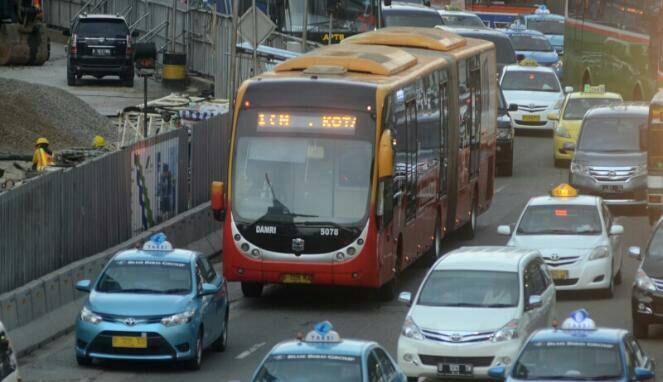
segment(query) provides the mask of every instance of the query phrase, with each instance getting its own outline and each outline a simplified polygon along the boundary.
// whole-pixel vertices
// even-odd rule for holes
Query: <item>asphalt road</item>
[[[105,363],[91,367],[81,368],[76,365],[73,352],[74,340],[72,335],[61,338],[21,360],[22,375],[26,381],[124,381],[161,382],[186,380],[195,381],[247,381],[257,365],[272,346],[282,340],[294,338],[297,332],[306,332],[313,324],[322,320],[330,320],[342,336],[374,340],[380,342],[390,353],[395,355],[398,335],[407,308],[397,302],[381,303],[374,301],[369,294],[337,288],[290,288],[273,286],[267,289],[264,298],[253,300],[244,299],[235,292],[235,300],[231,306],[229,346],[225,353],[206,353],[202,369],[194,373],[167,365],[138,363]],[[464,245],[504,245],[507,239],[496,234],[496,225],[514,223],[526,201],[532,196],[546,193],[555,185],[568,179],[568,170],[555,169],[551,162],[551,137],[527,137],[517,136],[516,141],[516,164],[513,178],[498,178],[496,185],[496,196],[491,209],[479,218],[478,233],[473,241],[464,241],[454,238],[446,239],[445,249],[449,250]],[[589,294],[558,295],[557,318],[564,318],[570,311],[582,307],[587,308],[600,326],[630,328],[630,291],[638,261],[625,257],[623,272],[624,278],[613,299],[602,299]],[[645,218],[618,218],[625,227],[625,247],[645,244],[650,229]],[[650,331],[651,339],[642,342],[644,347],[654,359],[663,359],[663,330],[658,327]],[[426,271],[425,265],[416,264],[404,273],[401,289],[411,291],[416,290]],[[236,285],[231,291],[237,291]]]

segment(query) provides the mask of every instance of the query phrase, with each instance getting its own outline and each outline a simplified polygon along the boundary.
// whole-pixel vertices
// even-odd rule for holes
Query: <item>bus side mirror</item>
[[[66,29],[62,31],[63,36],[71,36],[71,33],[69,29]]]
[[[378,191],[378,201],[376,211],[376,215],[380,218],[378,223],[382,228],[391,221],[393,210],[393,172],[394,168],[393,159],[393,141],[390,129],[384,130],[380,139],[378,151],[378,180],[379,184]]]
[[[384,0],[383,3],[384,6],[390,6],[392,5],[392,1],[390,0]]]
[[[224,182],[214,181],[211,187],[211,207],[215,220],[220,221],[225,220],[225,214],[226,210],[225,201],[225,187]]]
[[[378,160],[378,178],[381,179],[393,176],[393,143],[391,131],[392,130],[386,129],[382,134],[379,145]]]

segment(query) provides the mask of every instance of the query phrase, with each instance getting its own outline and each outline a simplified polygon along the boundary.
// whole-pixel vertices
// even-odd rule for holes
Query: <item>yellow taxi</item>
[[[583,118],[585,114],[590,108],[609,105],[622,102],[622,98],[620,94],[605,91],[605,85],[593,86],[585,85],[583,91],[570,93],[564,98],[558,112],[552,112],[547,115],[548,120],[557,122],[554,130],[553,149],[554,162],[556,167],[561,167],[566,164],[573,158],[573,151],[579,135]]]

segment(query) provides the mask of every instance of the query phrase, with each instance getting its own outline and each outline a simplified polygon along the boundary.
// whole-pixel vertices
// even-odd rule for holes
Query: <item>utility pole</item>
[[[177,0],[173,0],[172,15],[172,24],[171,45],[171,51],[173,54],[176,50],[177,20]]]
[[[257,51],[259,43],[258,44],[257,19],[257,15],[256,0],[252,0],[252,5],[253,27],[253,41],[255,42],[253,48],[253,58],[252,56],[253,63],[253,75],[256,75],[258,70],[257,69],[258,64],[257,63]]]
[[[307,48],[307,40],[308,18],[308,0],[304,0],[304,6],[303,21],[302,42],[301,52],[306,54]]]
[[[233,0],[232,31],[231,37],[230,52],[230,58],[228,86],[229,109],[231,112],[231,116],[234,112],[234,98],[235,84],[236,62],[237,29],[238,25],[239,0]]]

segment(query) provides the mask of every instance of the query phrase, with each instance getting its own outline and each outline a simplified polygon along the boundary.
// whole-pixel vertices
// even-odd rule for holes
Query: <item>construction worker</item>
[[[94,149],[103,150],[105,147],[105,140],[102,136],[98,135],[97,135],[93,138],[92,143],[92,148]]]
[[[49,147],[49,142],[45,137],[41,137],[36,140],[35,147],[35,151],[33,157],[33,170],[42,171],[46,168],[54,165],[53,154]]]

